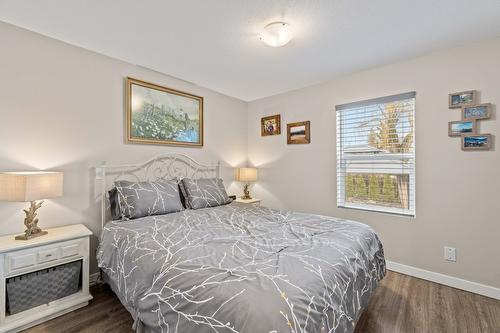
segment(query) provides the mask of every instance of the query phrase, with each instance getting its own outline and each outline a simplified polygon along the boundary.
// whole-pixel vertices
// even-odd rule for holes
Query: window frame
[[[336,137],[336,194],[337,208],[350,209],[361,211],[373,212],[382,214],[395,215],[410,218],[416,218],[416,212],[417,202],[416,194],[417,190],[416,181],[416,113],[417,106],[416,92],[411,92],[403,93],[360,101],[338,105],[335,107]],[[412,162],[412,173],[408,174],[409,179],[408,184],[409,198],[408,209],[395,208],[378,205],[348,203],[346,200],[346,191],[345,180],[347,176],[347,165],[342,166],[346,159],[342,156],[345,148],[342,142],[342,131],[341,127],[342,119],[341,113],[346,110],[383,104],[400,101],[408,100],[413,98],[413,150],[410,159]],[[342,192],[342,198],[339,196]]]

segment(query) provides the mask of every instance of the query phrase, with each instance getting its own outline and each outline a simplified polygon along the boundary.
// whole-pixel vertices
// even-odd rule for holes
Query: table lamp
[[[47,231],[42,231],[38,226],[37,210],[42,206],[43,201],[36,202],[37,200],[53,198],[62,196],[63,188],[63,174],[60,172],[2,172],[0,175],[0,201],[21,202],[30,202],[29,208],[24,210],[26,216],[24,221],[26,228],[24,235],[15,236],[15,240],[27,240],[47,234]]]
[[[244,186],[244,194],[241,198],[245,200],[252,199],[250,195],[249,188],[249,182],[255,182],[257,179],[257,169],[255,168],[237,168],[235,178],[238,181],[247,183]]]

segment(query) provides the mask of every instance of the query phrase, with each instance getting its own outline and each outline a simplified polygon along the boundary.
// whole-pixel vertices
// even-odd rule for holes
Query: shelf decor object
[[[247,200],[252,199],[251,195],[250,197],[249,184],[251,182],[255,182],[257,179],[257,169],[255,168],[237,168],[236,171],[235,180],[246,183],[244,186],[244,195],[240,198]]]
[[[62,196],[63,190],[63,174],[60,172],[4,172],[0,174],[0,201],[21,202],[30,202],[29,208],[24,210],[26,216],[24,220],[24,224],[26,228],[24,235],[15,236],[15,240],[27,240],[47,234],[47,231],[43,231],[38,225],[39,220],[37,216],[37,210],[42,206],[43,202],[37,200],[54,198]]]

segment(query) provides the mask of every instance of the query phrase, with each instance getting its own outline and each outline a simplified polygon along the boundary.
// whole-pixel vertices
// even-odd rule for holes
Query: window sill
[[[362,211],[371,212],[382,214],[393,215],[414,219],[416,217],[414,212],[409,212],[407,213],[401,212],[401,209],[394,208],[391,210],[386,207],[378,209],[376,206],[372,207],[368,206],[356,205],[339,205],[336,207],[340,208],[356,210]]]

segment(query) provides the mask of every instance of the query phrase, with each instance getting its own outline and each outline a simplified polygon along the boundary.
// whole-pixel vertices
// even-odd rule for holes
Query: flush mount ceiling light
[[[281,47],[285,45],[290,42],[293,37],[293,33],[289,24],[284,22],[274,22],[265,26],[263,32],[260,37],[263,42],[272,47]]]

